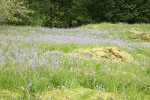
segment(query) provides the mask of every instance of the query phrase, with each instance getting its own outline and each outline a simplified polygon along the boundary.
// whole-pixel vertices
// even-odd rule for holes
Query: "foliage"
[[[30,9],[31,9],[35,12],[31,14],[30,13],[30,17],[26,19],[23,20],[22,24],[33,25],[47,26],[52,27],[71,27],[71,24],[70,24],[72,20],[70,19],[72,18],[70,14],[69,10],[71,7],[72,1],[70,0],[57,0],[59,1],[55,0],[36,0],[38,1],[32,0],[28,0],[27,4],[29,5]]]
[[[69,29],[59,28],[46,28],[42,27],[20,26],[8,26],[6,25],[0,26],[0,100],[8,100],[6,99],[15,100],[25,100],[58,99],[70,99],[85,100],[90,99],[97,100],[101,99],[108,100],[135,100],[149,100],[150,96],[150,79],[149,81],[150,73],[150,46],[148,42],[144,43],[142,40],[133,42],[133,39],[127,38],[130,34],[128,32],[129,29],[137,29],[141,32],[150,32],[150,24],[138,24],[132,25],[120,23],[121,24],[100,23],[102,24],[91,25],[87,25],[82,27]],[[81,58],[82,54],[77,54],[76,50],[87,51],[86,53],[90,53],[96,56],[94,60]],[[110,61],[107,62],[103,62],[102,53],[107,56],[106,59]],[[118,63],[121,58],[128,60],[130,62]],[[117,63],[112,61],[116,59],[118,57]],[[133,63],[130,61],[135,61],[138,63]],[[72,55],[75,54],[76,56]]]
[[[124,0],[27,0],[24,4],[23,0],[1,0],[2,2],[0,7],[1,19],[1,23],[4,22],[9,21],[10,25],[11,23],[10,22],[15,21],[13,24],[24,25],[34,25],[50,27],[75,27],[90,23],[108,22],[112,22],[114,23],[118,22],[135,23],[150,23],[150,0],[134,0],[130,1]],[[26,9],[29,8],[33,10],[35,12],[29,14],[29,17],[26,17],[26,15],[29,11]],[[18,22],[18,18],[20,19],[21,17],[21,21]]]
[[[86,0],[76,0],[75,3],[73,10],[75,10],[77,15],[78,18],[79,16],[82,21],[89,19],[91,19],[87,22],[95,22],[95,23],[103,21],[112,22],[126,22],[130,23],[145,22],[149,23],[150,21],[150,17],[149,13],[150,11],[150,7],[147,5],[150,5],[150,4],[149,0],[135,0],[128,2],[130,1],[120,0]]]
[[[0,0],[1,4],[0,2],[0,23],[11,23],[12,22],[21,20],[20,17],[27,17],[27,14],[30,12],[24,4],[24,1],[22,0]]]

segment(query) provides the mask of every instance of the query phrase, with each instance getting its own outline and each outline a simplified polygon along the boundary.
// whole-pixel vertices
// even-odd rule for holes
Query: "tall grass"
[[[124,46],[117,45],[120,49],[125,51],[132,55],[134,59],[137,63],[124,63],[104,62],[100,60],[91,60],[83,59],[77,55],[77,56],[72,55],[76,49],[89,49],[97,47],[115,46],[107,41],[104,43],[83,44],[75,43],[69,43],[65,44],[61,43],[56,43],[49,41],[43,41],[41,40],[35,41],[34,35],[31,34],[32,39],[27,40],[23,38],[31,37],[25,33],[25,35],[20,32],[24,32],[27,27],[1,26],[4,28],[0,32],[0,85],[0,98],[5,99],[23,99],[27,100],[36,99],[43,99],[47,96],[46,91],[49,95],[55,93],[56,96],[53,96],[53,99],[58,99],[62,98],[62,95],[66,96],[73,96],[69,99],[87,99],[94,96],[94,99],[116,99],[139,100],[150,100],[150,79],[149,81],[150,73],[150,58],[150,49],[148,45],[144,47],[138,48],[138,43],[134,43],[129,46]],[[110,28],[114,28],[111,31],[115,34],[114,30],[120,27],[124,28],[124,26],[129,27],[138,27],[142,29],[149,30],[146,25],[134,26],[118,24],[112,24],[114,25],[104,23],[99,26],[105,29],[107,24]],[[13,27],[16,31],[19,30],[19,34],[11,33],[4,33],[8,30],[6,28],[10,29]],[[46,28],[47,33],[52,31]],[[20,35],[23,36],[20,38],[15,38]],[[39,29],[33,27],[32,30]],[[41,32],[39,35],[40,36],[44,35]],[[2,92],[6,90],[11,92]],[[84,26],[83,28],[90,27],[88,26]],[[13,93],[18,94],[12,96]],[[112,94],[108,96],[107,93]],[[58,89],[61,92],[57,92]],[[71,34],[72,31],[69,30]],[[58,31],[59,29],[55,30]]]

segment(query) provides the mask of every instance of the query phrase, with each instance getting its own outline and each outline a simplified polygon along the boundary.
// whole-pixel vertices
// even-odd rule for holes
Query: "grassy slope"
[[[92,61],[69,56],[68,53],[72,53],[76,49],[81,48],[85,49],[86,48],[100,47],[115,46],[109,43],[97,44],[58,44],[52,43],[49,41],[44,42],[42,41],[35,42],[37,41],[25,41],[22,39],[26,37],[35,36],[33,34],[50,34],[54,34],[61,35],[62,33],[71,36],[75,36],[80,31],[76,30],[63,30],[51,29],[38,27],[0,26],[0,40],[1,38],[0,47],[2,52],[0,61],[0,98],[3,99],[13,99],[11,98],[20,99],[51,99],[57,100],[66,99],[78,100],[87,99],[111,99],[144,100],[150,100],[150,63],[150,48],[134,47],[128,47],[117,46],[122,50],[126,51],[134,57],[134,60],[138,62],[138,64],[134,64],[124,63],[123,64],[108,62],[109,63],[104,63],[100,61]],[[145,32],[150,32],[150,25],[148,24],[135,25],[121,24],[115,24],[101,23],[103,24],[90,25],[82,26],[82,32],[89,30],[103,30],[103,34],[99,34],[93,33],[94,36],[106,38],[115,37],[119,38],[123,40],[127,40],[136,44],[140,42],[149,43],[139,38],[137,39],[132,39],[127,32],[129,28],[138,28]],[[6,37],[17,37],[15,36],[22,37],[21,39],[17,40],[11,40]],[[22,57],[24,53],[26,57]],[[5,57],[5,60],[1,59]],[[42,64],[38,62],[43,62]]]

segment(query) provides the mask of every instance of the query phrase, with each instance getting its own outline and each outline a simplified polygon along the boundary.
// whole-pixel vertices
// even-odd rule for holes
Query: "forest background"
[[[123,22],[132,24],[133,23],[150,23],[150,0],[0,0],[0,24],[27,25],[34,26],[55,27],[64,28],[81,26],[82,25],[92,23],[109,22],[114,23]]]

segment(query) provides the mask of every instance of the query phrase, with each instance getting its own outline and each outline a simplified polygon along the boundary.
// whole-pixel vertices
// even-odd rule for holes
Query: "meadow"
[[[107,23],[102,23],[98,24],[94,24],[84,25],[80,27],[74,28],[54,28],[23,26],[15,26],[1,25],[0,28],[0,99],[3,100],[92,100],[90,99],[97,100],[150,100],[150,24],[131,24],[133,25],[122,23],[115,24]]]

